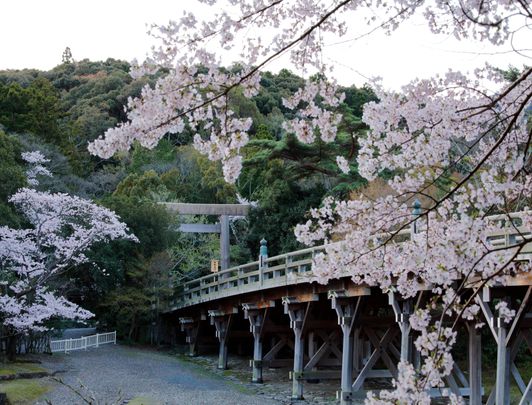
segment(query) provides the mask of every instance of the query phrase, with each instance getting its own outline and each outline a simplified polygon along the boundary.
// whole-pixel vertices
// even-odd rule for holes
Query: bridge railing
[[[107,344],[116,344],[116,331],[107,333],[97,334],[74,339],[70,339],[54,340],[50,341],[50,350],[52,353],[57,352],[62,352],[67,353],[71,351],[80,350],[86,350],[87,348],[94,347],[98,348],[100,345]]]
[[[176,309],[238,294],[310,281],[312,275],[311,271],[313,257],[318,253],[323,252],[330,244],[300,250],[267,258],[261,263],[256,261],[237,266],[184,283],[181,290],[170,303],[169,311]],[[489,239],[493,246],[497,248],[514,245],[526,239],[532,239],[532,235],[529,229],[524,229],[521,218],[525,215],[532,215],[532,210],[515,213],[490,216],[488,221],[501,221],[501,229],[489,235]],[[405,228],[398,233],[394,240],[399,243],[410,238],[411,229]],[[532,257],[532,240],[524,249],[519,259]],[[333,244],[341,244],[341,241]]]

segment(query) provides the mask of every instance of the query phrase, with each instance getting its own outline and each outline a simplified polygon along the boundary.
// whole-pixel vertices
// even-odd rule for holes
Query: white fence
[[[85,350],[90,347],[94,347],[98,348],[100,345],[114,343],[112,344],[116,344],[116,331],[112,332],[93,335],[79,338],[75,339],[69,339],[50,341],[50,348],[52,353],[57,352],[62,352],[66,353],[70,351],[81,350]]]

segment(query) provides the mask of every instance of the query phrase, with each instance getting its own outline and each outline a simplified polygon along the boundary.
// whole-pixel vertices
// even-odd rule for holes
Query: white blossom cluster
[[[26,172],[27,180],[29,185],[33,187],[39,185],[38,176],[52,177],[52,173],[43,165],[51,161],[45,157],[40,151],[33,151],[31,152],[23,152],[21,156],[23,160],[29,164],[29,167]]]
[[[17,191],[9,200],[25,217],[31,227],[24,229],[15,229],[4,226],[0,227],[0,310],[4,327],[16,332],[41,331],[46,329],[44,322],[55,317],[70,319],[86,319],[92,316],[90,312],[65,299],[50,288],[50,281],[71,268],[88,261],[85,252],[96,243],[120,239],[137,240],[113,212],[90,201],[60,193],[54,194],[24,188]],[[42,163],[46,161],[40,153],[33,152],[24,156],[25,160],[31,163]]]
[[[335,83],[319,80],[318,82],[308,81],[303,88],[297,91],[292,97],[282,99],[284,106],[295,111],[300,104],[305,104],[305,107],[298,109],[297,113],[298,117],[283,124],[284,129],[295,134],[300,141],[307,144],[314,142],[317,133],[323,141],[328,143],[334,141],[336,137],[338,126],[342,118],[340,114],[334,113],[320,105],[321,104],[330,107],[338,107],[345,97],[343,93],[337,96],[337,87]],[[315,100],[320,97],[320,104]]]

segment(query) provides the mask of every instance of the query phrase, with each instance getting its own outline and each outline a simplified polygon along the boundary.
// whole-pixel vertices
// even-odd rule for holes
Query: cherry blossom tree
[[[4,226],[0,228],[0,320],[4,333],[11,337],[23,333],[47,330],[46,321],[53,318],[76,319],[82,320],[90,318],[92,314],[69,301],[53,288],[57,278],[89,260],[85,254],[95,243],[104,243],[117,239],[137,240],[112,211],[86,200],[65,194],[42,192],[23,187],[10,197],[10,201],[23,215],[28,225],[26,229],[14,229]],[[35,174],[50,175],[47,169],[41,165],[47,161],[40,152],[28,152],[22,157],[33,166],[27,172],[32,184],[37,184]]]
[[[320,207],[311,211],[309,221],[296,228],[297,239],[309,245],[327,243],[340,236],[343,242],[329,244],[325,252],[314,259],[313,272],[318,281],[325,283],[332,278],[350,276],[354,282],[379,287],[385,292],[396,291],[405,298],[414,296],[427,285],[432,286],[433,297],[426,307],[417,308],[409,323],[417,334],[416,347],[424,359],[419,371],[406,362],[400,363],[396,389],[376,396],[369,394],[368,403],[430,403],[428,388],[444,386],[443,380],[453,367],[452,350],[461,318],[481,322],[474,300],[480,290],[518,271],[530,271],[530,263],[518,267],[515,260],[529,240],[524,234],[513,246],[495,247],[488,236],[501,228],[501,222],[488,221],[487,216],[496,213],[506,215],[509,223],[514,224],[509,212],[523,209],[522,227],[532,228],[532,215],[527,209],[532,191],[532,127],[531,123],[532,69],[526,67],[515,81],[507,82],[499,70],[485,65],[469,75],[456,70],[430,79],[415,79],[397,92],[373,83],[379,101],[366,104],[363,119],[370,129],[358,139],[361,148],[356,159],[361,174],[371,182],[384,172],[393,174],[388,184],[392,193],[375,199],[362,197],[345,202],[327,198]],[[284,124],[285,131],[294,133],[302,143],[311,143],[318,138],[333,143],[341,117],[336,108],[344,99],[333,79],[334,67],[323,62],[324,38],[346,38],[353,13],[368,15],[367,23],[391,33],[414,15],[422,15],[432,32],[451,34],[457,38],[488,42],[498,45],[511,43],[514,36],[529,30],[532,9],[527,1],[480,0],[392,1],[333,0],[326,2],[303,0],[236,0],[222,1],[202,0],[222,10],[214,18],[202,21],[188,11],[178,20],[151,29],[161,43],[150,58],[132,69],[133,76],[153,73],[161,67],[169,70],[153,88],[146,87],[139,98],[128,100],[128,121],[111,130],[88,146],[91,152],[105,158],[130,147],[134,141],[151,148],[167,133],[177,133],[189,128],[196,132],[194,146],[212,160],[221,160],[226,180],[234,183],[242,167],[241,148],[247,143],[251,120],[237,115],[230,109],[228,100],[238,87],[247,98],[258,93],[261,70],[280,55],[288,55],[291,64],[310,75],[304,87],[283,102],[296,116]],[[230,70],[221,68],[221,56],[238,50],[245,63]],[[349,162],[342,155],[336,159],[341,172],[349,171]],[[502,304],[497,308],[502,318],[511,320],[512,312]],[[418,197],[423,203],[413,218],[412,203]],[[271,40],[264,42],[265,33],[271,33]]]

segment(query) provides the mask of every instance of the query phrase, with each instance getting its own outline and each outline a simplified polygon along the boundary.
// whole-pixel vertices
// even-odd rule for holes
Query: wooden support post
[[[297,400],[303,399],[303,380],[301,379],[303,371],[304,361],[304,350],[303,327],[303,323],[305,318],[306,308],[291,308],[287,310],[290,317],[290,321],[294,334],[294,357],[293,372],[292,376],[293,378],[292,399]]]
[[[219,341],[219,355],[218,368],[223,370],[227,369],[227,341],[230,327],[233,315],[233,313],[236,313],[236,307],[233,312],[229,312],[214,310],[209,310],[208,313],[210,317],[211,321],[211,325],[214,325],[216,329],[216,336]]]
[[[311,301],[318,301],[318,296],[313,294],[309,297],[306,297],[304,302],[295,297],[283,297],[282,301],[284,306],[285,313],[289,315],[290,321],[290,325],[294,333],[294,359],[292,377],[293,384],[292,391],[292,400],[303,400],[303,390],[304,350],[304,334],[305,326],[310,310]]]
[[[392,292],[389,292],[389,303],[392,307],[401,332],[401,356],[400,360],[405,361],[412,362],[412,344],[411,329],[409,321],[409,318],[412,312],[412,308],[413,304],[411,299],[408,299],[402,302],[402,306],[397,300],[396,293]]]
[[[506,343],[507,333],[507,328],[503,318],[496,318],[497,338],[497,360],[495,401],[496,405],[505,405],[509,404],[510,369],[510,352],[507,347]]]
[[[469,322],[467,325],[469,338],[468,340],[469,374],[469,385],[470,389],[469,402],[470,405],[482,405],[482,388],[481,365],[481,335],[479,329],[476,328],[474,322]]]
[[[244,318],[248,319],[250,323],[250,331],[253,335],[254,341],[254,345],[252,365],[252,383],[263,383],[263,367],[262,348],[263,328],[268,312],[269,308],[275,305],[273,301],[272,301],[265,304],[263,303],[258,304],[254,303],[243,304],[244,314]]]
[[[252,369],[252,382],[257,383],[262,383],[263,381],[262,353],[262,340],[259,334],[254,334],[254,347]],[[261,318],[263,316],[259,314],[256,318]],[[259,319],[258,323],[263,321]]]
[[[341,384],[341,388],[340,403],[343,405],[348,405],[352,404],[352,374],[353,366],[352,362],[353,358],[353,346],[352,325],[352,318],[354,314],[354,305],[351,303],[344,306],[344,310],[342,315],[337,309],[339,320],[343,335],[342,346],[342,361]]]
[[[338,395],[341,405],[351,405],[353,398],[352,392],[353,376],[353,364],[354,342],[353,330],[356,324],[358,324],[358,319],[362,302],[362,295],[367,295],[370,291],[364,291],[354,297],[345,291],[329,291],[328,296],[331,301],[332,308],[336,311],[338,318],[338,323],[341,327],[343,336],[342,343],[341,390]]]
[[[186,341],[189,345],[189,349],[188,356],[191,357],[197,356],[198,352],[197,337],[198,339],[200,321],[190,317],[181,317],[179,319],[181,331],[186,333]]]

